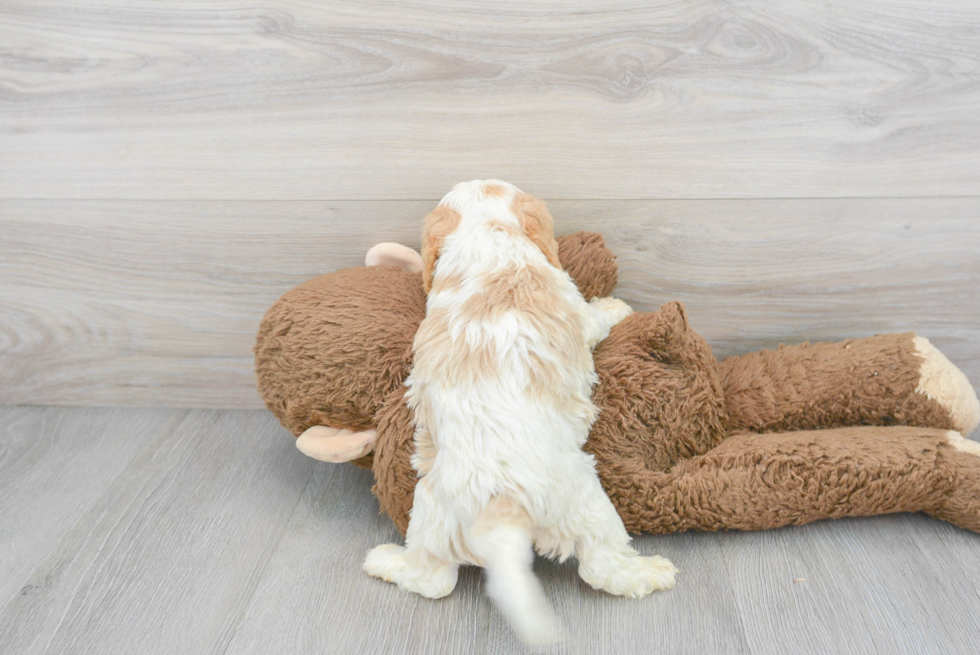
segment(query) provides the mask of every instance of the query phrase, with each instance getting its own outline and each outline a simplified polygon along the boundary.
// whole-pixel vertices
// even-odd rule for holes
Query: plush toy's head
[[[425,314],[425,296],[421,273],[392,266],[368,266],[340,270],[311,280],[287,292],[267,312],[261,324],[254,352],[259,391],[266,405],[287,429],[297,436],[312,426],[322,425],[362,431],[378,424],[377,414],[388,395],[403,385],[411,367],[411,347],[416,331]],[[559,260],[586,298],[609,295],[618,281],[615,259],[599,234],[581,232],[559,238]],[[370,456],[354,461],[360,465],[370,466]]]

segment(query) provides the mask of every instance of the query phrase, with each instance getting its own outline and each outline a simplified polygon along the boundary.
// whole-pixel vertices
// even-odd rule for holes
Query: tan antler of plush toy
[[[604,487],[631,531],[667,532],[691,529],[762,529],[824,518],[922,510],[965,528],[980,532],[980,446],[962,437],[980,423],[980,403],[965,376],[924,339],[909,333],[834,343],[793,346],[716,361],[703,339],[690,329],[682,305],[670,302],[655,313],[635,313],[618,325],[594,352],[599,381],[592,398],[601,411],[585,448],[594,454]],[[312,429],[297,442],[306,453],[333,461],[349,459],[374,471],[380,504],[404,533],[416,478],[409,461],[413,448],[412,416],[402,396],[411,361],[411,343],[426,306],[419,273],[411,271],[411,250],[389,244],[373,254],[374,261],[396,265],[352,268],[316,278],[285,294],[265,315],[255,350],[260,392],[269,408],[294,435]],[[616,283],[616,263],[598,234],[578,233],[560,239],[559,259],[587,298],[609,295]]]

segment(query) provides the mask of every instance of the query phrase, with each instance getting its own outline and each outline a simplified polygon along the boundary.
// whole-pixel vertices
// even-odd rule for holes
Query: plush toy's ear
[[[423,270],[423,261],[421,255],[414,250],[398,243],[386,242],[374,245],[366,254],[365,261],[365,266],[397,266],[408,272],[418,272]]]
[[[373,429],[357,432],[322,426],[313,426],[306,430],[296,441],[296,445],[299,450],[308,456],[321,461],[336,463],[352,461],[370,453],[374,448],[377,437],[377,431]]]
[[[457,229],[461,218],[458,212],[444,205],[440,205],[431,213],[424,220],[422,237],[423,287],[427,294],[431,289],[433,276],[436,263],[446,237]]]
[[[550,263],[557,268],[562,268],[558,253],[558,244],[554,236],[553,219],[543,202],[524,193],[520,193],[515,196],[512,207],[512,211],[519,220],[524,233],[545,255]]]

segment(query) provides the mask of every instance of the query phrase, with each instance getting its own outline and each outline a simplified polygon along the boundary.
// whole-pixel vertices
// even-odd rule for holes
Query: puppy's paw
[[[365,572],[374,577],[379,578],[388,582],[397,583],[397,577],[404,572],[407,565],[404,554],[406,548],[393,544],[382,544],[369,551],[362,567]]]
[[[393,544],[384,544],[369,551],[362,569],[370,575],[398,585],[402,589],[433,599],[441,598],[452,592],[457,582],[458,567],[450,564],[441,564],[434,566],[424,566],[413,558],[409,558],[404,547]]]
[[[633,313],[632,308],[623,301],[617,298],[610,297],[592,299],[591,304],[606,316],[610,327],[614,326]]]
[[[611,594],[633,598],[641,598],[654,591],[674,588],[675,582],[675,574],[680,571],[668,560],[660,556],[648,557],[635,556],[623,558],[615,568],[592,580],[585,579],[594,588],[601,589]]]
[[[638,556],[628,559],[620,576],[614,576],[614,588],[606,591],[632,598],[641,598],[654,591],[673,588],[675,584],[675,574],[679,571],[671,562],[662,557],[642,557]]]

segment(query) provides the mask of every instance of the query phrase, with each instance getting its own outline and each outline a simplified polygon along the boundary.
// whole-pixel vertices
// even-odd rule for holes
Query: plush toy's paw
[[[943,491],[940,504],[928,512],[935,517],[971,531],[980,532],[980,443],[966,438],[954,431],[948,431],[945,439],[951,448],[941,452],[947,463],[952,465],[955,474],[953,487]]]
[[[953,431],[947,432],[947,441],[954,449],[971,454],[980,458],[980,442],[964,438],[959,432]]]
[[[642,598],[653,591],[671,589],[675,584],[675,574],[680,571],[668,560],[659,556],[648,557],[634,556],[617,558],[601,569],[591,568],[584,570],[580,569],[580,576],[594,588],[603,590],[611,594],[633,598]]]
[[[457,565],[443,564],[433,567],[425,566],[409,558],[404,547],[393,544],[383,544],[369,551],[362,569],[370,575],[398,585],[402,589],[433,599],[441,598],[451,593],[457,583],[458,569]]]
[[[980,424],[980,401],[966,376],[924,337],[915,336],[914,341],[916,352],[923,360],[920,372],[920,379],[916,391],[937,402],[949,412],[955,430],[963,434],[968,434]]]
[[[605,297],[592,300],[591,304],[608,317],[608,324],[611,328],[633,313],[632,308],[622,300],[612,297]]]

